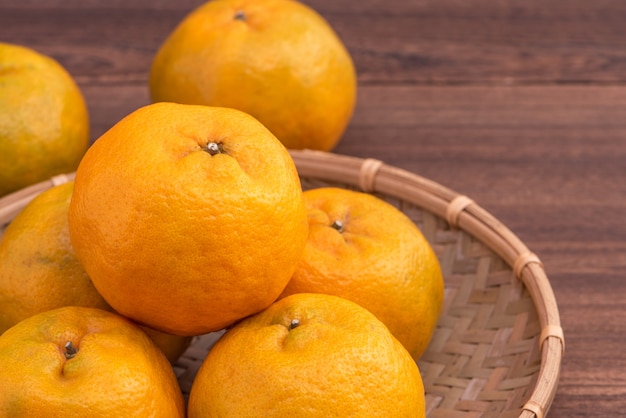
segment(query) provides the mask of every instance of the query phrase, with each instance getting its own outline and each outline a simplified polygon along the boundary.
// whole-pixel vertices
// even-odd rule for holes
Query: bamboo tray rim
[[[318,178],[329,181],[340,181],[357,187],[366,192],[379,192],[406,200],[446,220],[452,228],[459,228],[474,236],[501,257],[512,269],[515,275],[528,290],[537,310],[541,328],[539,340],[542,358],[538,378],[531,395],[522,408],[520,418],[545,417],[556,394],[564,350],[564,336],[555,297],[541,260],[508,228],[470,198],[422,176],[387,164],[377,159],[355,157],[311,150],[291,150],[291,154],[301,176]]]
[[[537,310],[541,331],[539,338],[541,361],[538,377],[530,395],[521,410],[520,418],[545,417],[550,408],[557,389],[564,351],[564,336],[555,297],[541,260],[508,228],[470,198],[422,176],[387,164],[377,159],[356,157],[321,151],[303,150],[289,150],[301,176],[328,181],[339,181],[371,193],[379,192],[405,200],[446,220],[451,228],[460,229],[475,237],[504,260],[527,289]],[[55,176],[48,180],[40,182],[0,198],[0,227],[10,222],[16,214],[36,196],[47,189],[74,179],[75,172]]]

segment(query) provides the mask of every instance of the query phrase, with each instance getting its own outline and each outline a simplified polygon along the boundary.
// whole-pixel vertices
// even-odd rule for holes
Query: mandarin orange
[[[293,0],[222,0],[205,2],[184,18],[159,49],[152,64],[149,84],[152,100],[230,107],[245,111],[259,120],[289,148],[331,150],[338,143],[350,121],[355,107],[357,90],[356,72],[349,52],[335,31],[323,16],[307,5]]]
[[[77,259],[70,243],[67,216],[73,185],[72,181],[55,187],[41,194],[31,201],[13,220],[0,238],[0,334],[17,323],[37,313],[70,305],[90,307],[110,310],[110,307],[94,287],[89,277]]]
[[[87,107],[79,87],[69,72],[55,59],[24,46],[0,42],[0,196],[49,178],[51,176],[75,170],[89,143],[89,117]]]
[[[387,202],[370,194],[338,188],[318,188],[304,192],[310,231],[304,254],[292,278],[286,287],[281,297],[296,293],[310,292],[337,295],[356,302],[376,315],[417,360],[422,354],[431,340],[442,309],[444,293],[443,277],[436,254],[417,226],[402,212]]]
[[[301,256],[306,240],[308,228],[298,173],[288,150],[258,121],[246,113],[233,109],[169,103],[157,103],[141,108],[124,118],[98,139],[85,155],[76,173],[75,186],[69,210],[69,232],[76,254],[99,292],[116,311],[152,328],[180,335],[197,335],[221,329],[270,305],[285,288]]]
[[[139,327],[119,315],[98,309],[79,307],[65,307],[35,315],[17,324],[0,336],[0,362],[2,369],[0,376],[0,416],[15,418],[38,418],[73,417],[98,418],[125,417],[184,418],[186,413],[184,399],[172,368],[163,354]]]
[[[382,417],[425,417],[425,400],[424,389],[418,367],[408,352],[373,314],[356,304],[340,297],[320,294],[296,294],[278,301],[265,310],[240,322],[226,332],[209,353],[199,370],[192,385],[188,406],[188,418],[225,417]]]

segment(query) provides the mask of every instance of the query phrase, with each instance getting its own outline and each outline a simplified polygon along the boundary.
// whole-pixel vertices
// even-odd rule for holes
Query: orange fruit
[[[54,59],[23,46],[0,42],[0,196],[4,195],[59,174],[75,170],[89,143],[89,120],[87,108],[80,90],[71,75]]]
[[[66,182],[43,192],[30,202],[14,219],[0,238],[0,334],[17,323],[38,313],[66,306],[79,306],[97,308],[112,311],[112,309],[98,292],[76,256],[70,242],[68,223],[68,210],[73,188],[73,182]],[[164,352],[170,361],[174,362],[182,353],[190,343],[190,339],[163,333],[144,327],[146,332]]]
[[[417,360],[424,352],[432,337],[442,308],[444,289],[443,278],[438,260],[432,248],[419,229],[406,215],[390,204],[370,194],[337,188],[318,188],[304,192],[305,203],[307,208],[310,232],[303,256],[292,278],[286,287],[281,297],[296,293],[325,293],[343,297],[359,304],[374,313]]]
[[[16,418],[89,417],[154,417],[173,418],[185,416],[184,399],[172,368],[164,356],[140,328],[118,315],[97,309],[80,307],[65,307],[32,316],[6,331],[0,338],[0,362],[2,369],[0,376],[0,416]]]
[[[256,119],[238,110],[169,103],[157,103],[141,108],[124,118],[98,139],[86,154],[77,170],[74,191],[69,210],[69,227],[71,240],[78,257],[99,292],[116,311],[152,328],[180,335],[197,335],[221,329],[270,305],[282,291],[292,274],[304,248],[308,228],[300,183],[294,162],[285,147]]]
[[[349,52],[330,24],[312,8],[294,0],[223,0],[206,2],[188,14],[162,44],[152,63],[149,85],[152,101],[164,101],[236,108],[252,115],[260,121],[289,148],[298,149],[308,148],[329,151],[338,143],[352,117],[356,100],[357,83],[355,69]]]
[[[185,352],[191,344],[193,338],[175,335],[154,329],[143,325],[139,325],[141,329],[145,332],[166,357],[170,363],[174,364]]]
[[[199,369],[191,388],[188,406],[188,418],[223,417],[425,417],[425,401],[424,388],[417,365],[405,349],[373,314],[356,304],[340,297],[321,294],[296,294],[278,301],[262,312],[242,321],[229,330],[217,341]]]
[[[13,220],[0,238],[0,334],[20,321],[37,313],[70,305],[83,306],[104,309],[110,309],[105,300],[99,295],[87,274],[76,258],[70,243],[67,222],[67,214],[72,191],[73,183],[67,182],[42,193],[29,203]]]

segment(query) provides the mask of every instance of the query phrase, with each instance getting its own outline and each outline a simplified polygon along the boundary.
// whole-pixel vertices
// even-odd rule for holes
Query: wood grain
[[[626,409],[626,320],[624,271],[626,262],[626,2],[614,0],[411,0],[370,0],[352,1],[310,0],[306,2],[327,18],[343,39],[354,58],[360,80],[357,112],[335,152],[364,157],[373,157],[433,179],[469,196],[508,226],[543,260],[558,302],[567,345],[560,384],[549,417],[620,417]],[[125,114],[149,102],[147,79],[152,57],[167,34],[201,0],[118,0],[105,2],[93,0],[22,0],[18,2],[0,1],[0,40],[28,45],[57,58],[78,80],[90,107],[93,140]]]

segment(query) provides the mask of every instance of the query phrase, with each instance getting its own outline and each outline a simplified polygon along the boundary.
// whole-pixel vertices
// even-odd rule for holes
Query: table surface
[[[470,197],[505,224],[542,259],[558,302],[566,343],[560,383],[549,417],[597,417],[622,416],[626,408],[626,312],[624,308],[626,247],[626,2],[575,0],[385,0],[305,0],[331,23],[352,54],[358,74],[358,101],[355,114],[335,152],[362,157],[372,157],[430,178]],[[123,116],[148,102],[147,77],[153,55],[167,34],[200,0],[19,0],[0,0],[0,40],[30,46],[59,60],[77,80],[88,102],[94,139]]]

